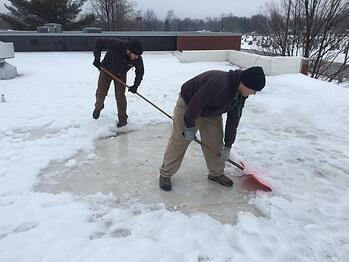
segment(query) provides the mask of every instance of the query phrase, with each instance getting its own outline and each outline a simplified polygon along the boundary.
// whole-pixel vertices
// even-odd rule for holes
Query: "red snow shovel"
[[[267,191],[272,191],[272,187],[271,187],[270,183],[269,183],[259,176],[253,173],[244,173],[244,175],[248,175],[251,176],[252,180],[261,187],[262,190]],[[246,168],[245,167],[244,163],[240,161],[240,164],[230,159],[227,160],[227,161],[242,171]],[[220,154],[217,152],[216,152],[210,148],[201,141],[197,139],[194,140],[194,141],[203,146],[212,152],[219,156]]]
[[[255,183],[256,183],[265,191],[272,191],[272,188],[270,184],[259,176],[253,173],[248,173],[250,174],[243,174],[246,175],[250,175]],[[101,65],[100,70],[101,70],[108,74],[111,78],[117,81],[129,89],[130,87],[124,82],[117,77],[111,72],[107,69]],[[157,109],[168,117],[173,121],[173,117],[168,114],[160,108],[153,103],[137,92],[135,94],[137,95]],[[230,159],[227,161],[242,171],[245,169],[245,164],[244,166],[243,162],[238,163]],[[194,139],[195,142],[206,148],[217,155],[219,157],[220,153],[213,150],[206,145],[201,141],[198,139]]]

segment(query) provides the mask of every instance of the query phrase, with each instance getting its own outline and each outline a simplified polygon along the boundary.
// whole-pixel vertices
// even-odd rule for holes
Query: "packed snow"
[[[91,162],[95,157],[95,143],[98,138],[118,132],[115,128],[116,117],[114,95],[110,92],[101,118],[97,121],[91,118],[98,72],[92,65],[93,55],[88,52],[16,53],[16,57],[8,61],[17,67],[20,74],[17,78],[0,82],[0,93],[4,95],[6,102],[0,103],[0,262],[77,261],[291,261],[349,261],[349,117],[349,89],[298,74],[267,77],[267,86],[261,93],[247,99],[234,150],[254,168],[272,177],[274,192],[256,192],[250,203],[260,210],[265,216],[257,217],[248,212],[239,212],[237,224],[224,224],[203,213],[188,216],[178,211],[169,211],[162,204],[146,205],[137,201],[121,206],[117,205],[118,196],[113,194],[73,195],[68,193],[54,194],[36,192],[32,189],[39,182],[37,175],[53,161],[66,161],[65,167],[73,167],[78,164],[72,157],[80,151],[85,151]],[[213,69],[228,70],[236,67],[224,62],[218,63],[206,62],[182,64],[170,53],[150,53],[144,53],[145,75],[139,90],[141,94],[150,99],[167,112],[172,112],[182,83],[201,72]],[[146,125],[171,121],[135,95],[128,93],[129,128],[139,129]],[[132,84],[134,73],[130,72],[127,83]]]
[[[249,50],[249,49],[261,52],[267,52],[265,53],[272,52],[271,43],[272,41],[270,37],[258,35],[244,35],[241,39],[241,49],[245,50]],[[327,55],[323,58],[329,62],[340,63],[344,63],[345,60],[347,65],[349,62],[346,56],[346,49],[349,39],[347,36],[337,47],[337,49],[329,50]],[[297,52],[294,52],[294,56],[302,56],[302,48],[299,48]],[[313,51],[313,52],[316,57],[317,50]]]

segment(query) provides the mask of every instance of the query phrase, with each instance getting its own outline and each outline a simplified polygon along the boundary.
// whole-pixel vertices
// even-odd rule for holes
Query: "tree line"
[[[251,17],[238,17],[231,14],[219,17],[207,17],[204,19],[180,18],[176,16],[173,10],[169,10],[165,18],[161,20],[151,8],[145,11],[137,11],[135,2],[131,0],[28,0],[9,0],[9,4],[5,4],[6,13],[0,13],[0,26],[16,30],[36,30],[37,27],[47,23],[57,23],[62,24],[63,30],[79,30],[87,26],[95,26],[107,31],[195,31],[210,31],[219,32],[219,31],[244,33],[249,32],[263,32],[263,26],[268,18],[262,15],[255,15]],[[90,7],[82,13],[82,8],[87,3]]]

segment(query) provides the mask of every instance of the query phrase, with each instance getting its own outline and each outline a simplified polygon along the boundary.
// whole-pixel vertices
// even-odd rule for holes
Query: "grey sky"
[[[206,16],[215,17],[219,16],[222,14],[227,14],[231,13],[237,16],[250,16],[259,13],[263,4],[266,0],[215,0],[211,1],[199,0],[174,0],[170,1],[166,0],[136,0],[138,9],[143,9],[144,11],[147,9],[153,9],[160,19],[166,16],[167,11],[173,9],[176,16],[183,18],[187,17],[196,18],[205,18]]]
[[[260,13],[261,8],[266,0],[215,0],[211,1],[199,0],[134,0],[137,4],[136,10],[142,9],[144,12],[148,9],[153,9],[157,16],[162,19],[166,16],[167,11],[173,9],[176,16],[183,18],[187,17],[196,18],[205,18],[206,16],[215,17],[221,16],[221,14],[227,14],[231,13],[237,16],[250,16],[254,14]],[[6,11],[3,4],[7,2],[6,0],[0,0],[0,11],[2,12]]]

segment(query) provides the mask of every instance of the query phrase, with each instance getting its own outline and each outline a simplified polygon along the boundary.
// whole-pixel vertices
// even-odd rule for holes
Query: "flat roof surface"
[[[236,176],[239,171],[234,169],[228,169],[235,172],[235,176],[228,176],[234,180],[234,187],[225,187],[207,179],[208,172],[200,146],[194,143],[189,146],[183,163],[177,174],[172,178],[173,190],[169,192],[162,191],[158,186],[159,170],[162,160],[164,150],[171,132],[172,124],[166,124],[148,125],[139,130],[117,131],[115,135],[103,137],[96,141],[96,159],[89,161],[86,153],[80,152],[73,157],[80,162],[84,162],[87,164],[68,169],[65,161],[52,163],[39,174],[40,182],[35,186],[36,191],[56,194],[66,192],[76,195],[88,195],[100,192],[107,194],[111,192],[117,197],[120,204],[127,205],[129,200],[140,201],[145,204],[164,203],[168,210],[179,210],[188,215],[201,213],[207,214],[223,223],[236,224],[239,211],[254,213],[255,217],[263,214],[248,202],[253,198],[253,192],[262,189],[251,181],[248,175]]]

